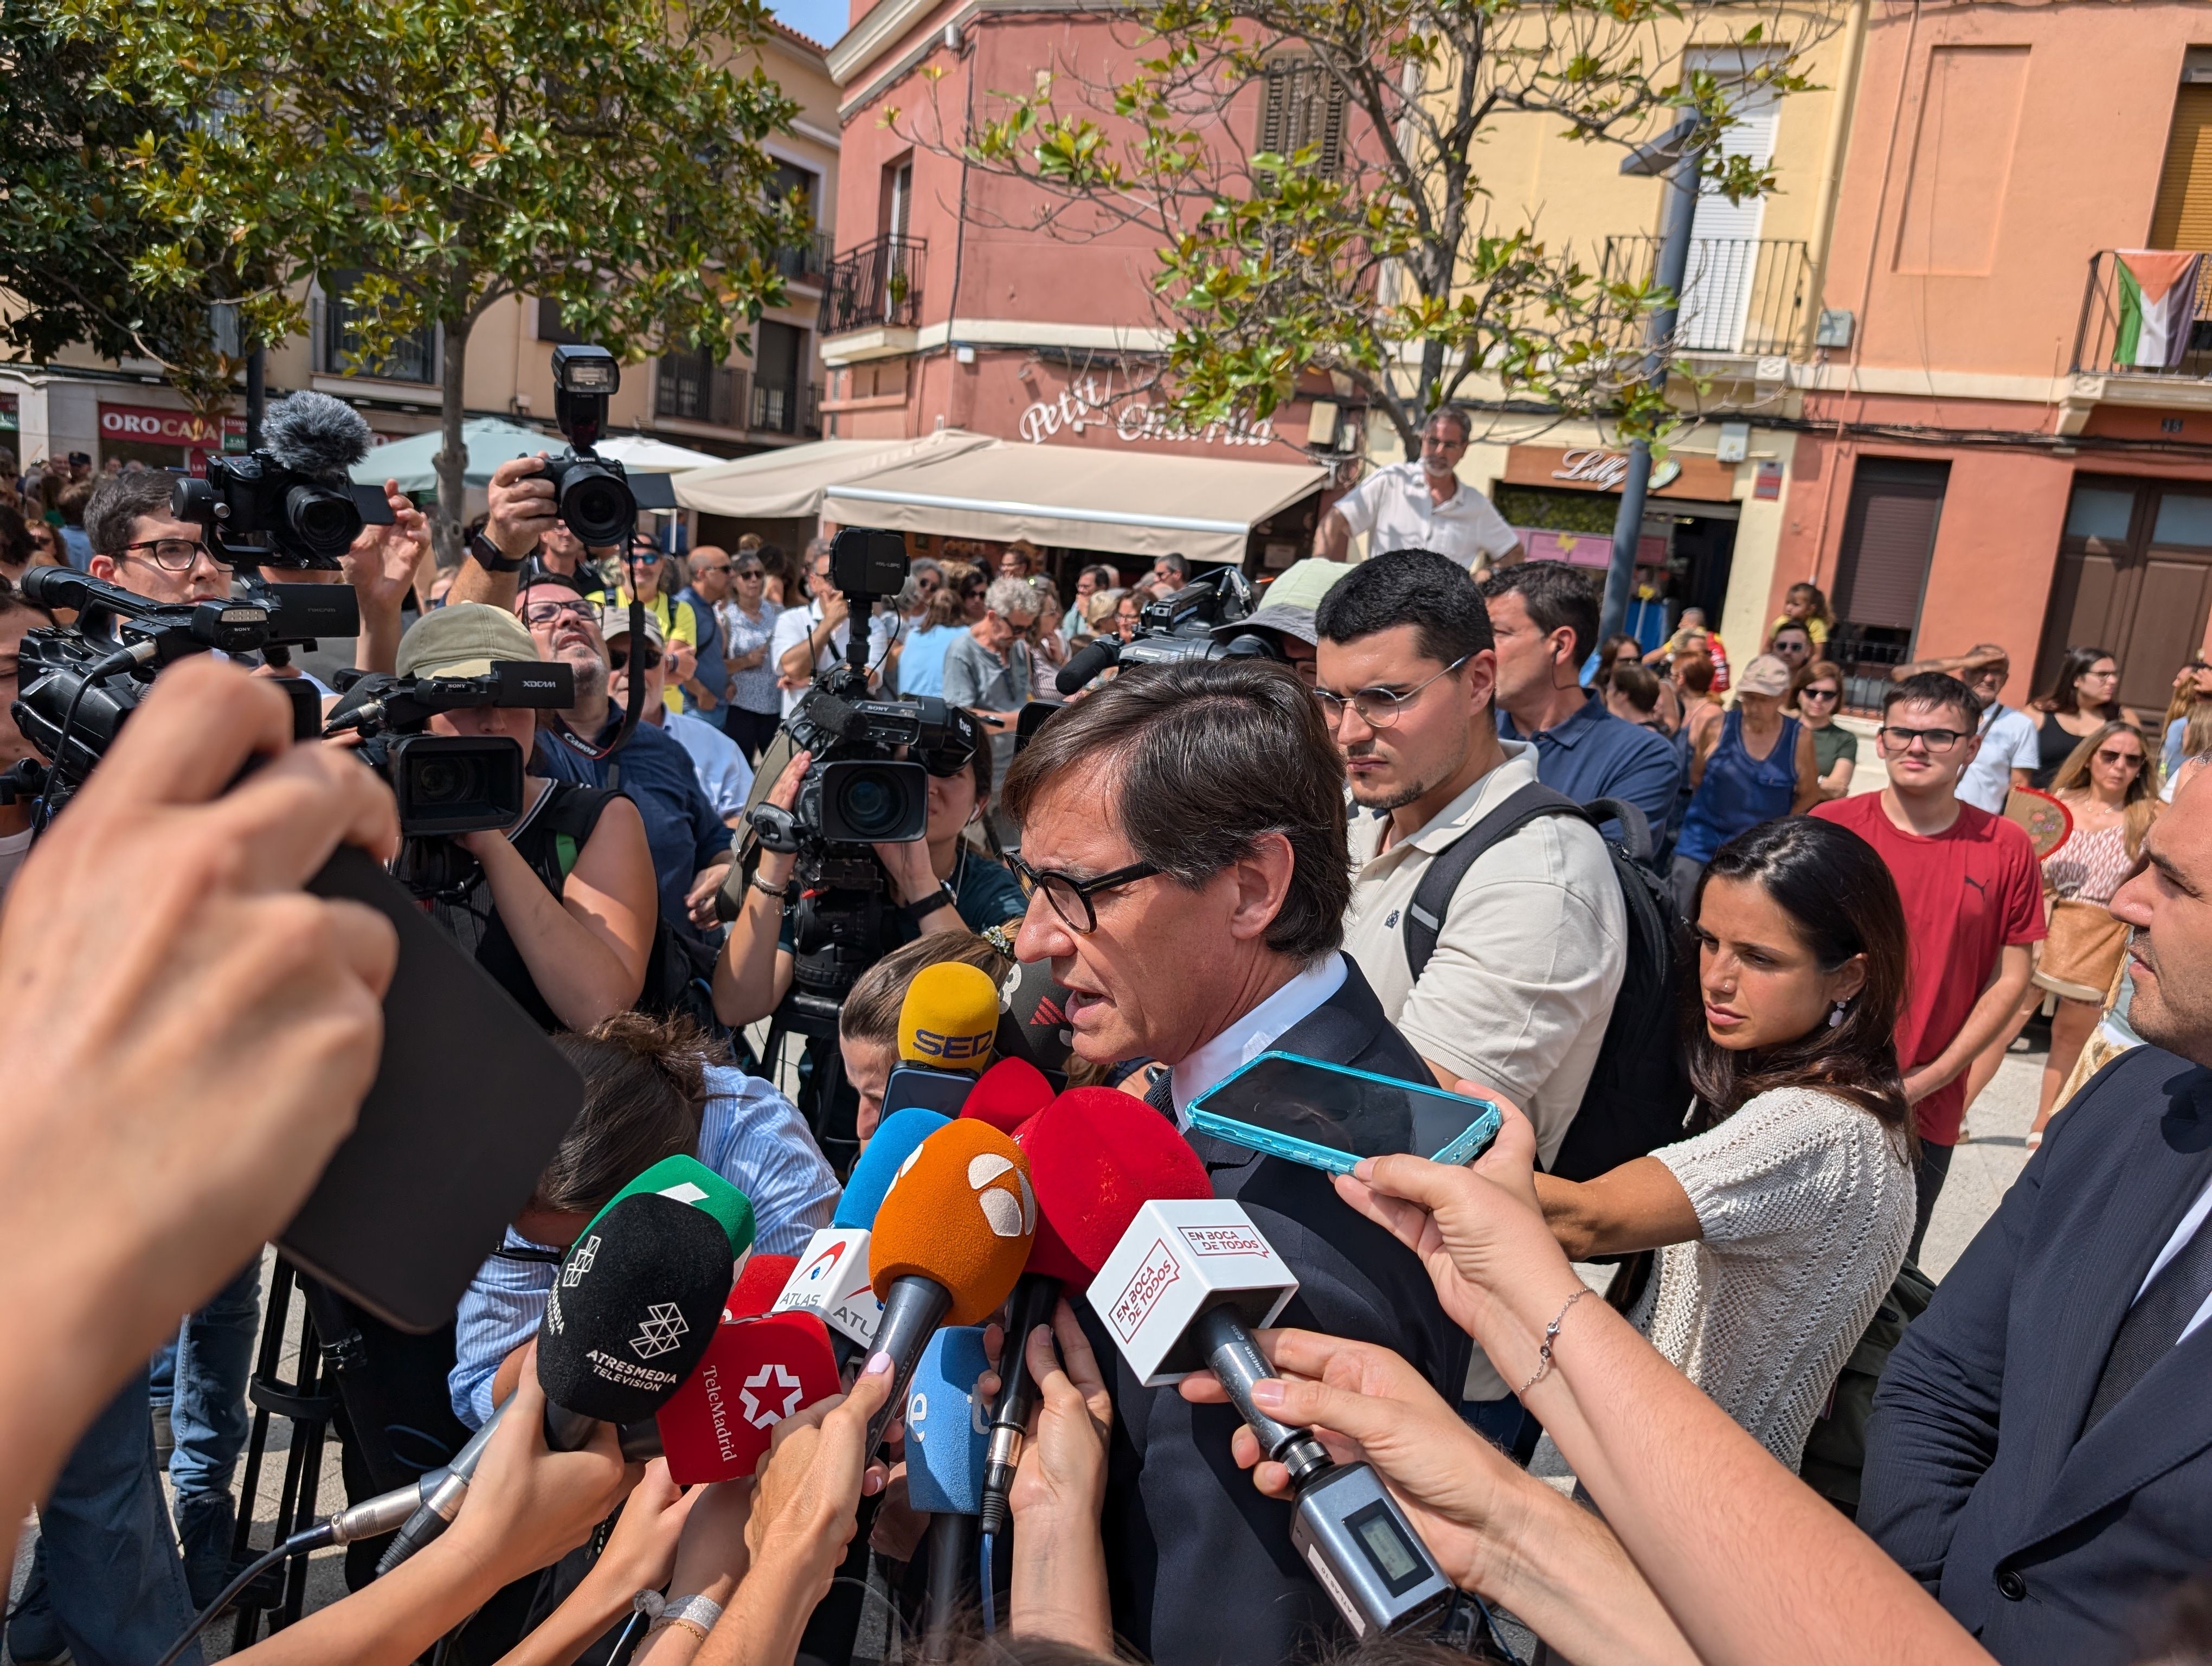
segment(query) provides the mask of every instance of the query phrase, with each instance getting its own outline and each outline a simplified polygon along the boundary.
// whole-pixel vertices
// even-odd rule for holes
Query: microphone
[[[981,1502],[987,1439],[982,1408],[973,1389],[987,1363],[981,1327],[956,1326],[939,1329],[924,1351],[905,1401],[905,1450],[908,1501],[914,1509],[930,1514],[929,1568],[925,1602],[924,1661],[949,1660],[948,1641],[953,1617],[959,1612]]]
[[[1078,653],[1057,674],[1054,685],[1062,696],[1072,696],[1082,689],[1102,672],[1117,664],[1123,646],[1117,639],[1102,637]]]
[[[316,478],[322,483],[343,491],[351,488],[349,469],[369,456],[374,440],[370,426],[354,407],[330,395],[301,390],[269,406],[262,424],[262,449],[286,468]]]
[[[979,1325],[1006,1300],[1030,1254],[1037,1213],[1023,1152],[1009,1137],[978,1120],[957,1121],[931,1134],[908,1158],[877,1217],[869,1250],[872,1286],[884,1305],[874,1347],[891,1357],[891,1392],[867,1429],[863,1452],[872,1455],[898,1408],[928,1337],[942,1323]]]
[[[842,1382],[828,1332],[816,1314],[797,1311],[726,1320],[716,1329],[701,1364],[653,1420],[672,1479],[684,1487],[750,1475],[769,1446],[775,1426],[799,1409],[840,1391]]]
[[[1143,1102],[1114,1090],[1096,1087],[1069,1090],[1049,1103],[1019,1137],[1037,1199],[1038,1224],[1028,1265],[1015,1291],[1000,1369],[1001,1387],[992,1410],[988,1454],[981,1513],[983,1533],[1000,1535],[1009,1526],[1007,1497],[1037,1394],[1025,1359],[1026,1340],[1037,1325],[1048,1323],[1063,1287],[1086,1289],[1148,1198],[1211,1200],[1212,1186],[1203,1164],[1170,1122]]]
[[[1014,979],[1001,1023],[998,1046],[1000,1053],[1022,1056],[1041,1069],[1063,1070],[1072,1052],[1073,1035],[1066,1013],[1066,989],[1052,977],[1049,959],[1022,964]]]
[[[1053,1101],[1052,1085],[1036,1067],[1017,1056],[999,1059],[979,1078],[960,1109],[961,1117],[979,1119],[1012,1136]]]
[[[948,1118],[916,1107],[897,1112],[884,1120],[867,1144],[848,1181],[830,1226],[815,1232],[770,1307],[771,1312],[810,1311],[820,1317],[831,1330],[842,1364],[873,1344],[882,1310],[870,1283],[868,1269],[870,1229],[884,1200],[904,1164],[928,1135],[950,1123]]]
[[[986,973],[964,963],[947,962],[924,967],[911,980],[902,1006],[897,1032],[898,1063],[887,1082],[883,1102],[885,1113],[919,1106],[949,1116],[957,1114],[980,1073],[990,1063],[1000,1018],[996,987]]]
[[[750,1203],[733,1186],[692,1158],[677,1157],[655,1164],[623,1189],[580,1233],[557,1273],[538,1334],[537,1374],[547,1397],[545,1438],[555,1450],[574,1450],[587,1443],[598,1420],[628,1426],[647,1422],[696,1366],[714,1332],[732,1284],[732,1259],[750,1244],[754,1224]],[[379,1562],[378,1574],[388,1572],[441,1534],[457,1515],[481,1456],[503,1413],[503,1405],[455,1456]]]
[[[1358,1637],[1401,1632],[1431,1620],[1455,1594],[1410,1523],[1368,1463],[1335,1464],[1310,1431],[1282,1424],[1259,1409],[1250,1395],[1253,1383],[1274,1374],[1251,1332],[1273,1322],[1297,1289],[1297,1281],[1238,1204],[1228,1200],[1152,1200],[1143,1204],[1089,1290],[1088,1300],[1146,1387],[1166,1386],[1200,1370],[1211,1371],[1259,1442],[1263,1457],[1285,1464],[1295,1493],[1291,1541]]]
[[[767,1313],[797,1267],[796,1256],[757,1253],[746,1258],[725,1304],[725,1322],[762,1316]]]

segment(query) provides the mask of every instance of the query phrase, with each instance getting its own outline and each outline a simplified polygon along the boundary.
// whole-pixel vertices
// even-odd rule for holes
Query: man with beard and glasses
[[[1470,575],[1444,555],[1406,551],[1356,566],[1328,591],[1317,609],[1317,697],[1343,758],[1357,806],[1348,836],[1355,875],[1345,947],[1374,988],[1384,1011],[1447,1088],[1468,1079],[1521,1108],[1534,1125],[1542,1163],[1557,1157],[1592,1073],[1626,965],[1627,924],[1622,895],[1597,830],[1571,815],[1539,814],[1489,844],[1455,886],[1428,963],[1415,977],[1408,961],[1403,918],[1430,864],[1522,789],[1538,784],[1536,746],[1498,737],[1492,706],[1498,660],[1485,601]],[[1539,1432],[1479,1350],[1468,1376],[1466,1416],[1501,1445],[1525,1458]]]

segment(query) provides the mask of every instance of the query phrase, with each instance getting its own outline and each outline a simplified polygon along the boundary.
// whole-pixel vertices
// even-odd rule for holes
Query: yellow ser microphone
[[[984,971],[966,964],[950,962],[924,967],[912,980],[902,1005],[897,1033],[898,1064],[886,1086],[882,1113],[886,1118],[902,1110],[917,1107],[957,1117],[979,1074],[991,1064],[1000,1015],[996,984]]]

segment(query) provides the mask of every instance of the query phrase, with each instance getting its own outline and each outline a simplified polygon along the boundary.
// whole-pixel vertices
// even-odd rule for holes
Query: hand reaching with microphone
[[[1565,1658],[1685,1666],[1697,1658],[1604,1523],[1516,1466],[1467,1425],[1407,1362],[1387,1349],[1294,1329],[1257,1333],[1279,1377],[1255,1386],[1255,1401],[1284,1422],[1311,1427],[1337,1462],[1368,1462],[1382,1474],[1451,1583],[1511,1610]],[[1261,1460],[1259,1442],[1241,1425],[1232,1437],[1232,1454],[1268,1497],[1292,1498],[1289,1473],[1281,1463]],[[1217,1378],[1203,1372],[1183,1380],[1181,1395],[1194,1403],[1228,1403]]]
[[[375,1073],[397,942],[390,924],[366,906],[313,897],[302,887],[343,842],[387,857],[398,836],[392,798],[370,771],[326,747],[292,745],[290,702],[237,668],[198,655],[165,672],[87,784],[33,848],[0,914],[1,1170],[9,1184],[0,1231],[0,1312],[15,1335],[40,1339],[0,1380],[0,1499],[8,1538],[95,1410],[149,1353],[295,1212],[346,1133]],[[242,767],[257,759],[264,767],[233,788]]]
[[[498,1666],[568,1666],[599,1638],[632,1613],[635,1593],[667,1585],[690,1518],[709,1489],[696,1487],[687,1493],[670,1478],[666,1460],[657,1459],[647,1464],[637,1484],[622,1502],[621,1512],[603,1550],[570,1595],[498,1663]]]

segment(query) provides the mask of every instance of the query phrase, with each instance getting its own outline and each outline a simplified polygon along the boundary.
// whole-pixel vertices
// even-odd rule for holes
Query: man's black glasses
[[[1036,869],[1016,855],[1005,858],[1019,881],[1026,901],[1042,891],[1056,915],[1072,930],[1085,935],[1096,930],[1097,921],[1092,897],[1100,892],[1160,873],[1163,870],[1151,863],[1134,863],[1092,879],[1082,879],[1058,871]]]

